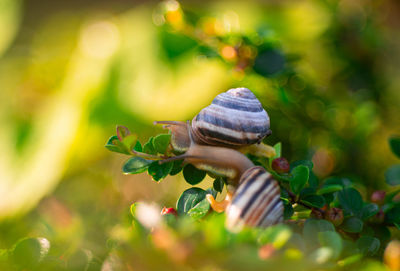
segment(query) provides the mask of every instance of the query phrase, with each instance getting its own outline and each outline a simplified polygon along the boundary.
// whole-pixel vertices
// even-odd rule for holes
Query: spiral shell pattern
[[[273,179],[272,175],[263,168],[258,166],[249,169],[242,175],[239,185],[233,196],[232,201],[228,206],[226,210],[227,219],[226,224],[227,228],[235,232],[240,231],[244,226],[257,227],[267,227],[283,221],[283,213],[284,209],[282,201],[280,199],[280,189],[278,183]]]
[[[255,95],[248,88],[235,88],[227,91],[216,96],[210,105],[202,110],[192,121],[192,130],[197,143],[209,145],[219,145],[237,148],[243,146],[258,143],[266,136],[270,134],[270,120],[268,115]]]

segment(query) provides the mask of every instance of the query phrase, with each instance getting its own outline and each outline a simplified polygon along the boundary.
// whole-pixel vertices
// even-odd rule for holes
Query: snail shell
[[[280,189],[278,183],[273,179],[272,175],[263,168],[259,166],[255,166],[248,169],[241,177],[239,185],[233,196],[231,203],[227,207],[226,212],[227,216],[226,223],[227,228],[235,232],[241,230],[244,226],[255,227],[267,227],[283,221],[283,213],[284,209],[282,201],[280,199]]]
[[[193,133],[195,141],[200,144],[207,145],[216,145],[236,148],[261,142],[263,138],[271,133],[270,128],[270,120],[268,115],[255,95],[248,88],[235,88],[227,91],[216,96],[216,97],[209,106],[201,110],[200,112],[192,121],[191,129]]]

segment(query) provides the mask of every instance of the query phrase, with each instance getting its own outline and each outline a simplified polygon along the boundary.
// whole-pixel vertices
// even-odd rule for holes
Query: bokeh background
[[[366,195],[379,188],[385,188],[384,170],[396,161],[389,149],[387,138],[400,132],[400,5],[396,0],[367,1],[363,0],[267,1],[192,1],[172,2],[65,0],[53,1],[23,0],[0,0],[0,248],[8,248],[23,236],[45,236],[64,248],[87,247],[97,255],[106,254],[108,237],[120,234],[119,222],[132,202],[154,201],[161,205],[174,206],[177,197],[187,186],[181,176],[169,177],[157,184],[146,174],[128,176],[121,173],[121,166],[128,157],[107,151],[103,146],[118,124],[127,126],[138,135],[141,142],[163,130],[152,125],[154,120],[189,120],[218,94],[232,87],[246,86],[254,92],[270,115],[273,134],[265,141],[271,144],[282,142],[284,155],[288,160],[311,159],[314,163],[314,174],[321,179],[331,176],[345,176],[355,181]]]

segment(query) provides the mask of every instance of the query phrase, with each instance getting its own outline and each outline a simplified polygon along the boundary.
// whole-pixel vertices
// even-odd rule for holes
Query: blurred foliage
[[[74,271],[123,264],[118,260],[128,258],[141,269],[155,269],[166,266],[177,266],[175,260],[145,237],[130,230],[131,220],[127,208],[133,202],[146,200],[171,206],[180,193],[189,187],[180,174],[157,183],[150,182],[148,174],[121,176],[122,156],[111,155],[102,146],[117,124],[123,124],[138,134],[141,143],[162,130],[152,126],[152,121],[166,119],[189,120],[218,93],[237,86],[247,86],[260,98],[271,119],[272,135],[266,141],[271,144],[282,142],[282,155],[292,161],[305,159],[313,161],[313,173],[321,180],[329,176],[350,179],[366,199],[377,189],[395,191],[385,183],[385,170],[388,184],[398,184],[398,161],[388,148],[398,149],[396,142],[387,145],[387,138],[400,133],[400,75],[400,37],[398,33],[400,8],[397,1],[274,1],[266,2],[214,1],[205,5],[194,2],[183,2],[182,6],[172,0],[158,4],[134,4],[130,1],[114,1],[110,2],[70,1],[45,2],[0,0],[0,165],[0,259],[8,258],[19,240],[27,237],[46,238],[51,245],[45,263],[50,271],[61,265]],[[201,260],[205,270],[212,269],[215,262],[207,262],[210,256],[229,269],[240,266],[236,261],[256,259],[254,264],[269,264],[257,258],[259,246],[242,234],[233,237],[223,230],[218,216],[202,224],[179,222],[191,232],[179,237],[193,247],[204,242],[191,257]],[[298,251],[286,248],[280,252],[294,260],[280,262],[300,269]],[[212,185],[211,178],[207,177],[199,186],[205,189]],[[381,268],[378,263],[372,262],[362,270]],[[240,241],[232,243],[222,240],[226,234]],[[121,240],[125,240],[116,252],[112,248]],[[158,256],[158,261],[145,261],[154,255]],[[34,248],[39,239],[30,242]],[[362,240],[361,244],[374,242]]]

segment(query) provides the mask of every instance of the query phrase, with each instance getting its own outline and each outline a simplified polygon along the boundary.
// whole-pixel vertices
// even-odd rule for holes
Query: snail
[[[278,184],[266,170],[262,167],[254,165],[246,156],[234,149],[216,146],[200,145],[194,141],[192,132],[188,121],[187,128],[190,145],[186,153],[159,161],[161,163],[177,160],[184,160],[185,163],[190,163],[199,169],[204,170],[227,177],[229,182],[227,196],[222,202],[217,202],[212,195],[208,194],[207,199],[214,210],[218,212],[226,211],[227,216],[226,227],[232,231],[238,231],[245,226],[260,227],[266,227],[281,222],[283,218],[283,205],[280,199],[280,189]]]
[[[188,150],[190,146],[190,140],[188,136],[188,130],[190,130],[195,142],[201,145],[206,145],[219,146],[237,149],[242,152],[248,152],[262,156],[271,157],[275,155],[275,150],[271,147],[264,144],[260,144],[263,138],[271,134],[270,125],[270,120],[268,115],[255,95],[248,88],[235,88],[227,91],[216,96],[210,105],[203,109],[194,117],[190,126],[188,127],[185,122],[175,121],[156,121],[155,124],[164,124],[164,128],[171,130],[171,144],[174,149],[180,152],[184,152]]]

